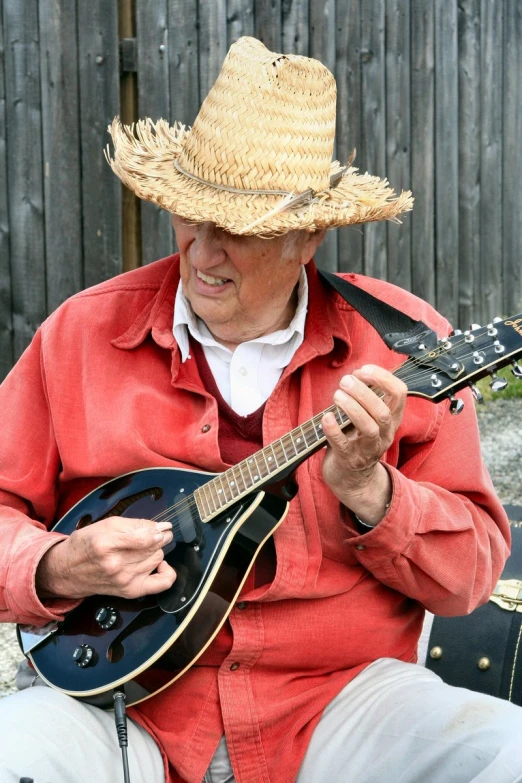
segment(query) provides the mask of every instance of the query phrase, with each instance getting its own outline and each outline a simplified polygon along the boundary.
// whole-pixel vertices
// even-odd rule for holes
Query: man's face
[[[286,327],[291,320],[295,311],[294,291],[299,278],[301,264],[308,263],[323,235],[300,232],[271,239],[233,235],[209,223],[190,224],[174,214],[172,218],[181,260],[181,278],[184,292],[194,311],[204,322],[217,339],[232,348],[240,343]]]

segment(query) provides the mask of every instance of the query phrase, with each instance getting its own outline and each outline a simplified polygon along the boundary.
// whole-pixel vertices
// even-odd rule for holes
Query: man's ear
[[[317,249],[324,239],[326,233],[326,229],[322,229],[314,232],[306,233],[306,238],[301,250],[300,264],[305,265],[313,258]]]

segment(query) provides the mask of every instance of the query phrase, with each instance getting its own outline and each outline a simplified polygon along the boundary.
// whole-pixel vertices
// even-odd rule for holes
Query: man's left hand
[[[351,424],[343,433],[332,413],[325,414],[322,420],[323,431],[329,443],[323,464],[323,474],[325,481],[340,501],[364,521],[372,525],[377,524],[383,517],[391,497],[391,481],[388,472],[380,462],[382,456],[392,443],[402,418],[408,388],[402,381],[388,371],[373,365],[366,365],[352,374],[343,377],[334,395],[334,403],[350,418]]]

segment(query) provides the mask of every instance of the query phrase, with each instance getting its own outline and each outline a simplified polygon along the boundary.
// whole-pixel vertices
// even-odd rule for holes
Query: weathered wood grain
[[[200,94],[202,101],[212,87],[219,73],[227,52],[227,17],[226,0],[199,0],[199,30]]]
[[[385,0],[364,0],[361,5],[361,51],[362,73],[362,136],[364,168],[373,174],[382,177],[386,176],[386,133],[385,62],[384,36],[385,30]],[[386,225],[382,222],[364,225],[364,265],[365,273],[371,276],[383,279],[387,278],[387,242]]]
[[[502,3],[481,0],[481,82],[482,86],[481,147],[481,181],[482,185],[480,215],[481,234],[480,263],[482,318],[490,314],[494,315],[502,313],[502,269],[503,265],[502,230],[502,107],[503,85],[502,62],[503,33],[502,26]]]
[[[362,167],[362,126],[361,55],[360,27],[361,21],[360,0],[347,0],[341,4],[337,2],[336,50],[336,76],[338,95],[337,131],[337,156],[344,165],[355,149],[357,154],[354,165]],[[338,271],[363,273],[363,231],[358,225],[338,229]]]
[[[100,0],[90,0],[90,3],[78,3],[79,54],[81,146],[83,216],[84,285],[92,285],[115,275],[122,270],[121,185],[103,158],[103,149],[110,140],[106,128],[120,109],[119,92],[119,58],[117,4],[104,2]]]
[[[149,117],[156,121],[161,118],[169,121],[171,116],[170,102],[169,67],[170,48],[169,43],[169,26],[167,0],[158,0],[153,3],[136,3],[136,30],[138,61],[138,111],[140,118]],[[141,201],[141,263],[145,264],[171,254],[174,248],[174,242],[170,214],[164,210],[148,202]],[[172,27],[176,26],[174,19]]]
[[[310,25],[309,48],[309,56],[316,58],[326,65],[331,71],[335,73],[335,43],[336,25],[335,0],[326,0],[324,3],[311,3],[309,21]],[[336,229],[328,231],[322,244],[319,248],[315,257],[318,265],[322,268],[331,271],[338,271],[338,234]],[[334,149],[334,160],[336,157],[336,150]]]
[[[411,70],[410,57],[410,0],[388,0],[386,7],[386,173],[391,185],[397,193],[411,189],[411,105],[410,74]],[[388,280],[408,290],[411,288],[411,216],[407,215],[402,218],[402,224],[387,223],[387,233]]]
[[[277,52],[282,52],[282,0],[254,0],[254,33],[255,37],[262,41],[269,50]]]
[[[142,263],[141,240],[141,202],[132,191],[122,184],[122,204],[121,208],[122,236],[122,271],[127,271],[139,267]],[[127,56],[124,57],[122,50],[121,56],[120,91],[120,114],[121,122],[127,125],[132,125],[138,114],[137,75],[136,70],[128,70],[123,66],[128,64]],[[136,39],[136,18],[134,0],[118,0],[118,34],[123,47],[123,41],[126,45],[129,39]]]
[[[286,0],[282,5],[282,52],[291,52],[305,56],[309,56],[310,51],[309,47],[310,35],[310,7],[309,0]],[[313,3],[312,10],[317,4]],[[322,3],[318,4],[322,7]]]
[[[254,36],[254,0],[228,0],[227,5],[227,48],[234,42],[243,36]]]
[[[12,367],[13,359],[12,308],[11,293],[11,265],[9,241],[10,226],[9,220],[7,171],[6,114],[5,80],[4,73],[4,42],[3,13],[0,5],[0,382]]]
[[[522,125],[522,2],[518,0],[509,0],[504,6],[504,19],[503,72],[504,76],[503,93],[503,168],[502,198],[503,248],[503,267],[504,283],[502,308],[505,315],[522,312]],[[491,313],[492,317],[498,313]]]
[[[435,206],[436,211],[435,232],[436,294],[437,308],[455,325],[458,320],[458,275],[459,271],[458,240],[458,67],[457,40],[457,7],[455,3],[436,3],[435,8]]]
[[[412,187],[415,203],[411,217],[412,235],[412,291],[429,302],[435,305],[435,262],[434,205],[435,169],[434,150],[434,13],[432,0],[415,0],[411,5],[411,89],[412,111],[412,150],[411,165]]]
[[[41,0],[39,5],[40,53],[42,107],[42,130],[44,169],[44,200],[47,307],[49,311],[54,310],[60,303],[83,287],[82,215],[78,89],[78,55],[76,41],[77,18],[75,5],[63,0]],[[62,43],[66,39],[69,43],[67,57],[63,56]]]
[[[168,0],[169,42],[170,117],[172,121],[178,121],[188,126],[192,125],[199,109],[200,101],[198,52],[199,48],[198,15],[198,5],[195,1],[187,11],[185,0]]]
[[[459,312],[458,323],[467,327],[482,316],[477,310],[476,303],[480,302],[480,277],[477,273],[480,256],[480,133],[480,0],[460,0],[458,12],[459,82],[459,136],[458,140],[459,202]]]
[[[47,314],[45,267],[45,239],[43,209],[43,185],[40,74],[38,11],[36,4],[30,0],[3,0],[5,48],[6,116],[8,149],[7,160],[7,175],[9,208],[14,350],[14,358],[18,358]]]

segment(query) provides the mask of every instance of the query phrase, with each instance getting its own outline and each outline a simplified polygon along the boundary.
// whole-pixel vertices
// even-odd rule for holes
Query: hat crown
[[[243,37],[231,46],[218,78],[204,101],[191,129],[184,140],[178,163],[185,171],[210,183],[240,190],[262,190],[300,193],[310,189],[320,191],[328,189],[335,133],[336,89],[334,77],[320,61],[297,55],[283,55],[270,52],[259,40]]]

